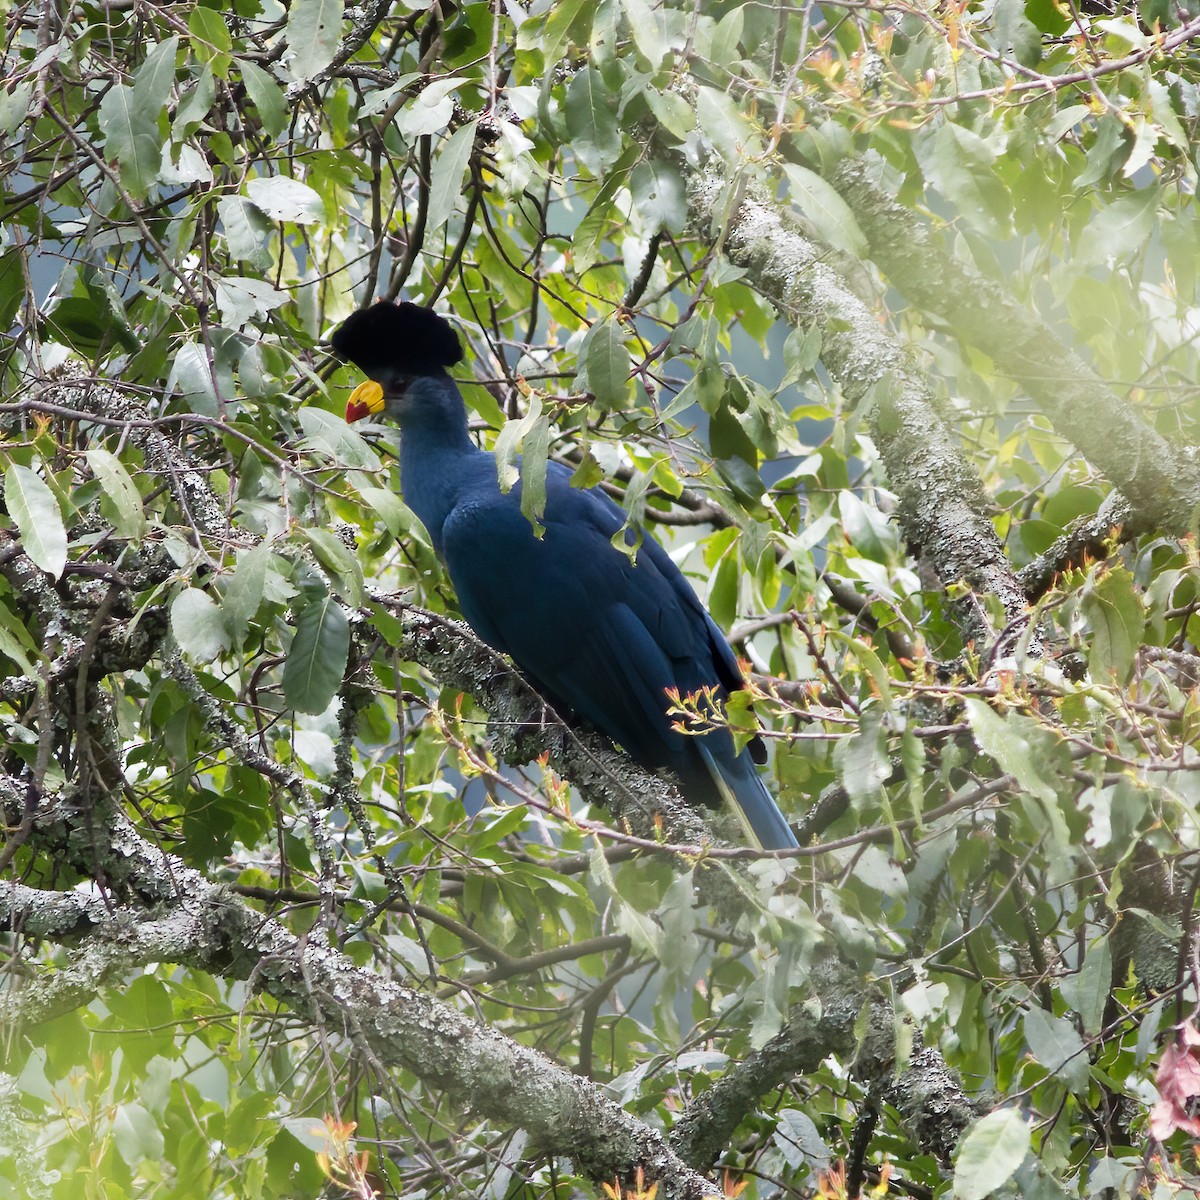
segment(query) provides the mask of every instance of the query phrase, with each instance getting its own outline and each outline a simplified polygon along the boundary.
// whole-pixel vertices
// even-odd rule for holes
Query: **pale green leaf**
[[[1064,976],[1061,983],[1062,995],[1080,1017],[1085,1034],[1094,1035],[1100,1032],[1111,989],[1113,965],[1109,940],[1107,936],[1101,938],[1087,950],[1082,966],[1076,973]]]
[[[1105,572],[1084,590],[1080,603],[1081,611],[1092,627],[1092,638],[1088,653],[1089,665],[1092,674],[1099,680],[1115,679],[1118,684],[1123,684],[1128,678],[1143,637],[1145,622],[1145,611],[1141,597],[1128,570],[1118,567]]]
[[[684,183],[678,168],[660,159],[638,164],[632,175],[631,188],[634,204],[641,219],[646,233],[651,234],[666,228],[680,228],[686,220],[687,213]]]
[[[957,1200],[983,1200],[1011,1178],[1023,1161],[1031,1146],[1031,1133],[1028,1121],[1017,1108],[1003,1108],[989,1114],[976,1123],[961,1141],[955,1163],[953,1193]]]
[[[475,139],[476,123],[472,122],[464,125],[447,138],[432,165],[428,207],[427,228],[430,232],[438,229],[447,222],[452,215],[462,190],[463,175],[469,164]]]
[[[17,526],[24,552],[35,565],[57,578],[63,571],[67,556],[67,536],[58,502],[47,483],[32,470],[18,464],[10,464],[5,473],[5,502],[10,516]]]
[[[245,186],[246,193],[252,203],[271,219],[299,224],[312,224],[322,222],[325,218],[324,203],[316,191],[300,181],[284,176],[250,179]]]
[[[411,528],[413,518],[411,513],[398,494],[387,489],[375,487],[359,487],[358,493],[383,521],[389,531],[394,537]]]
[[[114,527],[118,533],[137,542],[145,536],[147,524],[143,509],[141,496],[132,478],[120,460],[110,452],[99,447],[87,450],[86,457],[90,468],[112,504]]]
[[[1059,1078],[1073,1091],[1079,1091],[1086,1087],[1089,1075],[1089,1064],[1082,1039],[1070,1020],[1052,1015],[1039,1008],[1031,1008],[1024,1015],[1025,1037],[1034,1058],[1052,1074]]]
[[[256,614],[263,599],[271,551],[265,543],[254,547],[239,556],[235,570],[229,578],[221,602],[221,611],[234,645],[241,645],[245,639],[250,623]]]
[[[189,587],[181,591],[171,604],[170,613],[171,630],[179,647],[192,658],[205,663],[212,660],[229,646],[227,633],[220,609],[214,600],[204,591]]]
[[[1153,230],[1160,197],[1157,188],[1149,187],[1120,197],[1102,206],[1092,217],[1083,231],[1077,247],[1076,260],[1080,265],[1099,265],[1112,261],[1118,261],[1142,247],[1150,236]]]
[[[161,160],[161,140],[155,120],[143,112],[135,100],[133,88],[117,83],[108,90],[100,104],[97,120],[100,132],[105,140],[104,151],[106,159],[117,164],[122,184],[135,199],[144,199],[157,176]]]
[[[127,1165],[135,1167],[146,1159],[155,1162],[161,1159],[165,1148],[165,1140],[156,1120],[140,1103],[131,1102],[118,1105],[112,1117],[112,1132],[119,1154]]]
[[[383,469],[379,457],[367,442],[341,417],[311,404],[297,410],[296,416],[304,432],[306,447],[330,459],[334,464],[353,469],[375,472]]]
[[[269,73],[250,60],[241,59],[237,65],[251,101],[257,111],[265,131],[273,137],[281,134],[288,124],[290,113],[283,90]]]
[[[565,105],[566,124],[574,153],[589,171],[598,176],[619,157],[622,144],[620,127],[616,117],[616,100],[607,89],[599,71],[592,66],[585,66],[575,74],[567,90]]]
[[[993,758],[1005,772],[1014,776],[1023,788],[1049,804],[1056,804],[1057,793],[1042,768],[1044,761],[1043,731],[1034,722],[1018,713],[1010,712],[1002,716],[981,699],[970,697],[965,702],[966,714],[976,740],[982,750]]]
[[[224,196],[217,201],[217,209],[225,234],[229,252],[235,259],[244,260],[259,268],[269,266],[271,259],[268,243],[273,228],[258,206],[239,196]]]
[[[589,331],[584,352],[587,386],[595,398],[597,405],[607,410],[620,411],[628,404],[630,392],[630,357],[625,347],[622,327],[616,319],[611,318],[597,324]]]
[[[800,165],[788,163],[783,168],[790,187],[792,200],[812,225],[822,240],[832,248],[857,256],[866,256],[867,242],[849,206],[837,191],[818,174]]]
[[[361,564],[353,551],[335,534],[329,530],[309,527],[299,530],[313,548],[317,558],[333,577],[338,591],[352,607],[359,607],[364,601],[364,582]]]
[[[288,47],[287,63],[289,75],[295,81],[311,79],[331,64],[339,43],[344,6],[343,0],[292,0],[288,13],[286,32]]]
[[[340,604],[330,595],[326,594],[310,601],[301,608],[297,617],[295,634],[288,652],[283,674],[284,697],[289,706],[302,713],[319,714],[327,709],[342,681],[348,657],[350,636],[348,619]]]

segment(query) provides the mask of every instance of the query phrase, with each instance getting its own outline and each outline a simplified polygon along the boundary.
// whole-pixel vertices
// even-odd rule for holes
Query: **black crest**
[[[457,334],[448,322],[430,308],[405,301],[398,303],[380,301],[369,308],[355,312],[333,333],[331,343],[334,351],[340,358],[350,361],[374,379],[380,370],[407,375],[432,374],[458,363],[464,356]]]

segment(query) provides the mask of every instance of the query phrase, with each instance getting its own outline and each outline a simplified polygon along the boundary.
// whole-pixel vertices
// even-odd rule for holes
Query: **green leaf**
[[[8,331],[22,306],[25,296],[25,282],[22,267],[22,257],[19,251],[12,250],[0,256],[0,331]]]
[[[572,248],[572,262],[577,272],[581,274],[590,268],[600,256],[600,247],[614,219],[613,199],[621,187],[626,183],[630,170],[640,155],[640,148],[632,145],[612,167],[607,173],[588,210],[575,230]]]
[[[286,176],[274,176],[267,178],[255,178],[246,182],[245,189],[250,201],[272,220],[304,224],[315,224],[325,221],[324,204],[319,194],[306,184]]]
[[[229,578],[221,602],[221,610],[234,646],[240,646],[244,641],[251,621],[257,613],[263,598],[271,552],[267,544],[263,543],[239,555],[235,570]]]
[[[97,118],[99,130],[105,140],[105,157],[117,164],[121,183],[134,199],[145,199],[152,184],[156,180],[161,159],[161,142],[156,121],[145,114],[136,102],[133,88],[117,83],[106,94],[101,102]]]
[[[377,472],[382,469],[381,461],[369,444],[342,417],[310,404],[295,413],[305,435],[305,446],[332,460],[336,465],[353,469]]]
[[[209,416],[217,416],[216,393],[207,355],[203,346],[196,342],[185,342],[176,353],[168,380],[168,390],[178,390],[191,410]]]
[[[1079,971],[1062,979],[1061,988],[1063,997],[1080,1016],[1085,1033],[1095,1035],[1101,1030],[1112,983],[1112,954],[1108,937],[1104,936],[1089,948]]]
[[[580,44],[587,42],[595,9],[592,0],[564,0],[550,6],[548,11],[524,21],[518,31],[518,50],[540,50],[547,69],[556,66],[571,39]]]
[[[953,1193],[957,1200],[983,1200],[1009,1180],[1020,1166],[1031,1147],[1031,1131],[1027,1120],[1017,1108],[1004,1108],[991,1113],[975,1124],[961,1141],[955,1164]]]
[[[1001,150],[972,131],[948,121],[920,144],[921,165],[927,178],[954,207],[956,215],[987,234],[994,236],[1007,236],[1011,222],[1011,195],[993,166]]]
[[[360,607],[364,599],[364,582],[361,564],[355,554],[332,531],[309,527],[300,531],[312,547],[322,565],[334,576],[338,591],[352,607]]]
[[[204,63],[190,87],[183,85],[187,90],[177,106],[171,130],[173,141],[178,143],[191,136],[207,117],[214,101],[216,93],[214,76],[211,66]]]
[[[568,87],[565,103],[565,118],[574,153],[589,171],[598,176],[619,158],[622,147],[620,127],[616,115],[616,98],[608,90],[598,69],[586,66],[577,72]]]
[[[1115,678],[1118,684],[1124,684],[1128,679],[1144,634],[1145,614],[1142,600],[1130,572],[1122,567],[1104,571],[1084,592],[1080,602],[1081,611],[1092,627],[1092,639],[1088,651],[1089,669],[1098,680]]]
[[[993,758],[1005,772],[1014,776],[1023,788],[1048,804],[1057,805],[1057,793],[1041,766],[1046,764],[1042,740],[1045,732],[1035,722],[1019,713],[1010,712],[1002,716],[981,699],[970,697],[965,701],[966,713],[976,740],[982,750]]]
[[[521,508],[539,538],[543,532],[538,520],[544,510],[546,469],[549,444],[549,419],[543,415],[541,401],[535,396],[530,398],[528,411],[521,419],[507,422],[498,435],[494,449],[499,484],[503,492],[511,490],[519,480]]]
[[[245,198],[238,196],[225,196],[217,201],[218,214],[224,229],[229,252],[234,259],[243,260],[258,268],[264,269],[272,263],[268,244],[273,228],[260,208]]]
[[[849,206],[837,191],[818,174],[802,166],[788,163],[783,168],[789,184],[793,200],[824,242],[832,248],[860,257],[866,256],[868,243]]]
[[[200,61],[208,64],[216,75],[223,78],[227,75],[231,61],[232,39],[224,18],[216,9],[197,6],[192,8],[188,18],[188,27],[191,34],[190,45],[193,53]]]
[[[651,112],[662,128],[678,141],[683,141],[696,125],[696,113],[681,94],[674,91],[662,91],[650,86],[642,94]]]
[[[246,90],[266,132],[276,138],[287,126],[290,117],[290,113],[283,90],[271,75],[252,61],[240,59],[238,65]]]
[[[440,132],[450,124],[455,112],[455,93],[465,84],[471,82],[463,77],[455,76],[430,82],[411,100],[402,108],[396,119],[396,126],[407,138],[411,139]]]
[[[208,594],[196,588],[188,587],[181,591],[171,604],[170,613],[171,630],[179,647],[192,658],[202,662],[212,661],[229,646],[225,625],[218,605]]]
[[[108,450],[98,447],[87,450],[86,457],[88,464],[112,505],[114,527],[117,532],[137,543],[145,536],[147,524],[143,509],[141,496],[133,480],[120,460]]]
[[[648,63],[652,71],[656,71],[670,48],[670,40],[667,34],[663,14],[659,5],[651,6],[648,0],[620,0],[625,11],[629,29],[638,50]]]
[[[678,229],[685,223],[687,214],[685,191],[681,173],[672,165],[658,159],[641,163],[634,170],[631,181],[631,190],[635,207],[642,220],[645,233],[652,234],[666,228]]]
[[[38,676],[34,660],[41,657],[40,653],[28,631],[25,622],[16,616],[7,605],[0,601],[0,654],[9,659],[19,667],[23,675],[32,678]]]
[[[214,294],[223,324],[230,329],[240,329],[255,318],[261,319],[290,299],[288,293],[277,289],[266,281],[243,277],[219,276],[214,281]]]
[[[288,47],[287,61],[289,76],[296,81],[311,79],[331,64],[339,44],[344,5],[343,0],[292,0],[288,13],[286,32]]]
[[[867,804],[874,804],[882,795],[882,787],[891,774],[891,767],[887,752],[886,738],[882,725],[882,715],[876,708],[864,712],[860,730],[837,745],[834,758],[844,785],[857,811]]]
[[[330,595],[326,594],[310,601],[298,612],[295,634],[288,652],[283,674],[284,697],[288,705],[299,712],[316,715],[326,711],[341,684],[348,657],[350,636],[348,619],[340,604]]]
[[[1087,1086],[1089,1075],[1089,1064],[1082,1039],[1070,1020],[1052,1015],[1039,1008],[1031,1008],[1024,1015],[1024,1028],[1026,1040],[1036,1060],[1074,1091],[1079,1092]]]
[[[172,36],[150,49],[134,77],[133,91],[135,102],[144,115],[154,120],[166,105],[175,79],[177,53],[179,41],[178,36]]]
[[[608,411],[620,411],[628,405],[630,394],[630,358],[624,344],[623,329],[614,317],[593,326],[589,332],[583,358],[586,366],[587,385],[599,406]]]
[[[453,214],[462,189],[463,175],[469,164],[475,140],[476,122],[470,122],[457,130],[446,139],[432,166],[428,208],[427,228],[431,232],[440,228]]]
[[[712,33],[709,54],[710,61],[716,66],[728,66],[737,60],[744,27],[746,7],[740,4],[731,9],[717,23]]]
[[[1075,262],[1081,266],[1099,265],[1120,260],[1142,248],[1153,231],[1160,198],[1157,187],[1148,187],[1105,204],[1089,221],[1075,247]]]
[[[0,132],[11,134],[28,119],[33,85],[27,81],[16,84],[11,93],[0,87]]]
[[[361,497],[383,521],[387,529],[394,537],[411,528],[412,514],[398,494],[387,489],[375,487],[361,487],[356,490]]]
[[[126,1164],[133,1168],[145,1160],[156,1162],[161,1159],[165,1148],[164,1137],[154,1118],[140,1103],[125,1103],[117,1107],[112,1119],[112,1133],[119,1153]]]
[[[1027,15],[1026,0],[997,0],[993,13],[998,49],[1011,54],[1021,65],[1033,68],[1042,58],[1041,35]]]
[[[16,525],[24,552],[35,565],[57,578],[61,575],[67,559],[67,535],[58,503],[52,491],[42,478],[29,468],[11,463],[5,471],[5,502],[10,516]]]
[[[533,528],[536,536],[541,537],[543,531],[539,521],[545,511],[547,465],[549,454],[550,424],[548,417],[537,420],[523,438],[522,447],[520,496],[521,511]]]

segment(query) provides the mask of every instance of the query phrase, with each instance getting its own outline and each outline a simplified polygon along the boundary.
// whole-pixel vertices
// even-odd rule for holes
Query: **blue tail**
[[[695,743],[718,791],[727,805],[734,811],[752,841],[765,850],[795,849],[799,844],[757,771],[748,751],[744,750],[732,761],[718,762],[700,738]]]

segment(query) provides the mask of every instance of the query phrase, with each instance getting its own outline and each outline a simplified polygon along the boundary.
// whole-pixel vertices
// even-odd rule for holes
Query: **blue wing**
[[[566,469],[550,463],[543,537],[537,539],[520,508],[519,487],[507,494],[479,482],[462,494],[441,529],[442,548],[464,617],[484,640],[510,655],[552,703],[587,720],[647,767],[673,769],[690,799],[714,806],[732,799],[757,840],[768,848],[793,847],[795,840],[746,752],[736,754],[731,736],[723,729],[696,739],[676,732],[666,711],[668,687],[687,693],[716,685],[728,692],[742,683],[735,655],[677,567],[657,543],[647,537],[633,564],[610,540],[624,522],[624,513],[602,493],[571,488]]]

